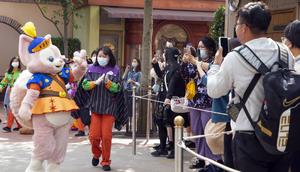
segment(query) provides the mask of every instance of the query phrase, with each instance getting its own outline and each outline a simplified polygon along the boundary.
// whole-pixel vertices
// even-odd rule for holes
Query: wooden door
[[[296,19],[296,9],[294,8],[292,9],[276,11],[273,11],[272,14],[272,20],[269,27],[268,32],[268,37],[269,37],[277,41],[281,41],[281,39],[279,39],[283,36],[283,32],[286,26],[291,22]]]

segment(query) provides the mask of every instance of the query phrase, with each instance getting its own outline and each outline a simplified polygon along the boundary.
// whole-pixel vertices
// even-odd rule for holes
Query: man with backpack
[[[271,19],[271,14],[266,4],[259,2],[251,2],[242,7],[238,12],[235,30],[239,40],[243,45],[235,49],[235,51],[231,52],[223,59],[221,51],[217,52],[214,63],[208,72],[208,84],[207,82],[208,95],[214,98],[220,97],[227,94],[232,89],[234,89],[235,96],[233,105],[238,109],[237,113],[235,133],[233,141],[233,148],[234,164],[235,168],[244,172],[288,172],[288,155],[284,153],[273,154],[269,152],[259,139],[256,129],[264,129],[265,134],[275,134],[257,123],[264,103],[265,97],[263,83],[264,74],[265,74],[273,69],[273,65],[280,60],[283,51],[285,59],[283,63],[288,67],[292,68],[293,64],[293,60],[286,47],[277,43],[271,39],[266,37],[266,33],[268,29]],[[237,110],[228,111],[229,115]],[[230,116],[234,119],[234,114]]]

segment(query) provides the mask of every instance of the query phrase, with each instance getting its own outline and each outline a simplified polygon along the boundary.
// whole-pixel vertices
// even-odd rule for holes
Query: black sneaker
[[[164,150],[159,149],[155,151],[150,154],[155,157],[164,156],[168,155],[168,151],[166,149]]]
[[[175,155],[174,157],[174,150],[171,150],[167,156],[166,158],[169,159],[174,159]]]
[[[192,149],[195,148],[195,143],[191,141],[185,141],[185,144],[187,147]]]
[[[174,149],[174,143],[173,142],[169,142],[166,146],[167,150],[170,151]]]
[[[205,161],[201,160],[200,159],[195,157],[195,158],[192,159],[191,164],[189,167],[191,169],[195,169],[204,168],[205,164]]]
[[[211,171],[216,172],[224,172],[224,170],[214,165],[210,164],[206,166],[198,171],[199,172],[213,172]]]
[[[153,149],[158,150],[159,150],[160,146],[160,144],[156,145],[153,147]]]
[[[95,166],[97,166],[99,163],[99,157],[98,159],[93,157],[92,161],[92,165]]]
[[[83,131],[78,131],[78,133],[74,135],[76,136],[74,137],[78,137],[85,136],[85,132]]]
[[[21,129],[18,127],[14,128],[13,127],[13,131],[19,131]]]
[[[4,132],[11,132],[11,128],[7,127],[5,127],[3,128]]]
[[[108,165],[105,165],[102,167],[104,171],[110,171],[111,169],[112,168]]]
[[[78,131],[78,128],[71,127],[71,129],[69,130],[74,131]]]

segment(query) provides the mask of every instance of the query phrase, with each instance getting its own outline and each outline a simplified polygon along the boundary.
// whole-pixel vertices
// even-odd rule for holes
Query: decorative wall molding
[[[7,25],[11,27],[19,33],[20,34],[24,32],[21,30],[21,26],[22,26],[19,22],[9,17],[5,16],[0,16],[0,23],[6,24]]]

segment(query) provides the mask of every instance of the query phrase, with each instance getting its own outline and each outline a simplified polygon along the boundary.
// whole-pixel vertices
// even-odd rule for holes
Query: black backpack
[[[243,98],[241,98],[240,107],[244,110],[247,117],[255,131],[255,134],[264,149],[271,154],[282,154],[299,150],[300,140],[300,75],[298,75],[288,67],[288,52],[280,43],[276,43],[279,51],[278,56],[278,61],[273,64],[271,68],[268,68],[247,45],[243,45],[233,51],[237,52],[250,66],[251,66],[257,71],[245,92]],[[263,85],[265,98],[263,104],[258,121],[253,121],[245,105],[248,98],[261,76],[263,76]],[[271,69],[276,65],[278,66],[278,70],[275,71]]]

